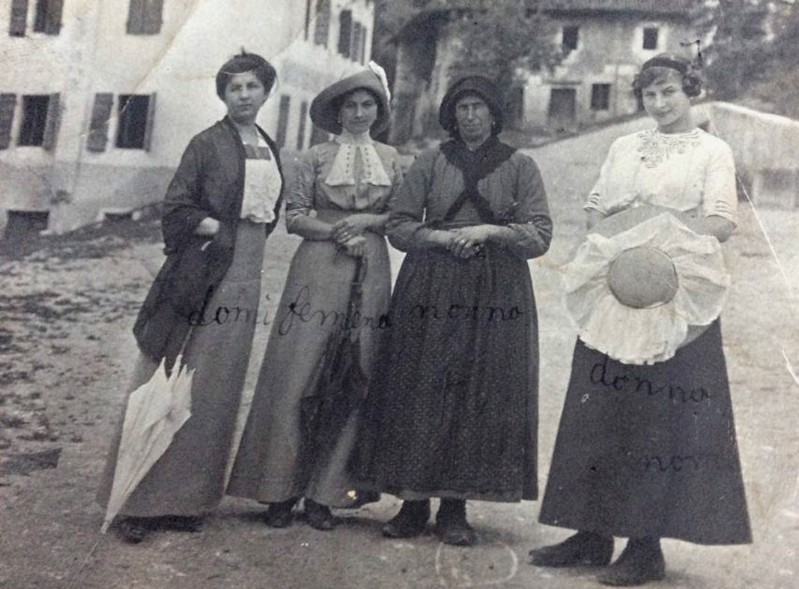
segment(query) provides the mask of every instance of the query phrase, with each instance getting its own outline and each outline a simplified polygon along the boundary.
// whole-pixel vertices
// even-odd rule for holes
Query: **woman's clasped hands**
[[[457,257],[463,259],[468,259],[481,253],[485,243],[491,238],[494,232],[494,226],[486,224],[455,229],[447,231],[450,236],[447,246],[447,250]]]
[[[334,241],[349,255],[355,257],[361,257],[365,255],[367,242],[363,234],[374,226],[376,215],[361,213],[363,214],[354,214],[342,219],[333,225],[331,234]]]

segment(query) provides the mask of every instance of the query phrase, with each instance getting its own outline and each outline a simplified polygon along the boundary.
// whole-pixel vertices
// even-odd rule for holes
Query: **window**
[[[88,150],[94,152],[101,152],[105,151],[108,140],[108,132],[109,120],[111,116],[113,107],[113,94],[109,93],[96,93],[95,99],[91,115],[90,127],[86,145]]]
[[[648,50],[656,50],[658,47],[658,37],[659,29],[655,27],[646,27],[643,31],[643,49]]]
[[[275,140],[279,148],[284,147],[286,143],[289,119],[290,111],[290,96],[286,95],[282,95],[280,99],[279,108],[279,114],[278,127]]]
[[[352,10],[342,10],[339,17],[340,25],[338,45],[338,52],[345,57],[350,57],[350,53],[353,33],[353,29]]]
[[[11,5],[11,11],[9,31],[10,36],[20,37],[24,37],[25,35],[27,24],[28,4],[28,0],[12,0]]]
[[[317,0],[316,11],[316,22],[314,36],[314,43],[320,45],[327,46],[328,42],[331,11],[331,7],[330,0]]]
[[[591,101],[591,109],[595,111],[602,111],[609,110],[610,92],[611,84],[592,84]]]
[[[140,149],[149,150],[151,140],[155,103],[155,94],[150,95],[120,95],[118,101],[118,126],[116,138],[116,147],[126,149]]]
[[[299,127],[297,141],[297,150],[301,150],[304,148],[306,128],[306,121],[308,117],[308,105],[307,101],[302,101],[300,108],[300,112]]]
[[[577,49],[579,38],[579,26],[564,26],[562,30],[562,48],[567,52]]]
[[[33,32],[41,32],[50,35],[58,35],[60,31],[62,18],[63,6],[63,0],[36,0],[35,18],[33,28]]]
[[[162,24],[163,4],[163,0],[130,0],[127,27],[127,33],[135,35],[154,35],[160,32]]]
[[[29,95],[23,96],[22,105],[22,120],[17,145],[22,146],[40,146],[49,150],[54,149],[59,120],[59,94],[50,95]]]

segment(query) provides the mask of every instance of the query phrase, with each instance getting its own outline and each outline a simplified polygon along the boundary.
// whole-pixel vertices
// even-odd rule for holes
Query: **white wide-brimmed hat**
[[[643,206],[626,210],[606,218],[594,227],[571,261],[562,268],[567,307],[579,329],[579,337],[588,346],[626,364],[650,364],[671,359],[678,349],[697,338],[720,314],[730,282],[719,242],[715,237],[697,234],[684,224],[685,214],[661,207]]]

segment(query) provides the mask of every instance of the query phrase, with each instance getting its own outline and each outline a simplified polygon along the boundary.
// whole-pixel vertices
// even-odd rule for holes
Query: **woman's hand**
[[[195,234],[205,236],[212,236],[217,234],[220,228],[220,222],[212,217],[206,217],[199,223],[195,230]]]
[[[367,241],[363,235],[357,235],[344,241],[341,245],[347,254],[353,257],[362,257],[366,255]]]
[[[459,258],[466,259],[473,257],[483,249],[483,245],[493,237],[495,231],[495,227],[491,225],[485,224],[451,230],[452,238],[447,247],[447,249]]]
[[[377,221],[379,216],[372,214],[362,213],[360,214],[354,214],[342,219],[333,225],[332,232],[333,239],[339,244],[343,244],[353,237],[362,235],[367,230],[373,228]]]

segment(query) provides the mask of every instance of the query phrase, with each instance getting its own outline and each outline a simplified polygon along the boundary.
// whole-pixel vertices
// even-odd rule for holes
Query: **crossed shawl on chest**
[[[440,146],[440,150],[449,163],[461,171],[464,182],[464,189],[449,208],[439,223],[452,221],[467,201],[471,202],[483,223],[498,224],[503,224],[503,220],[498,218],[492,209],[488,200],[479,192],[478,182],[492,173],[517,150],[499,141],[496,137],[492,135],[480,148],[471,152],[462,142],[451,140],[444,143]]]

